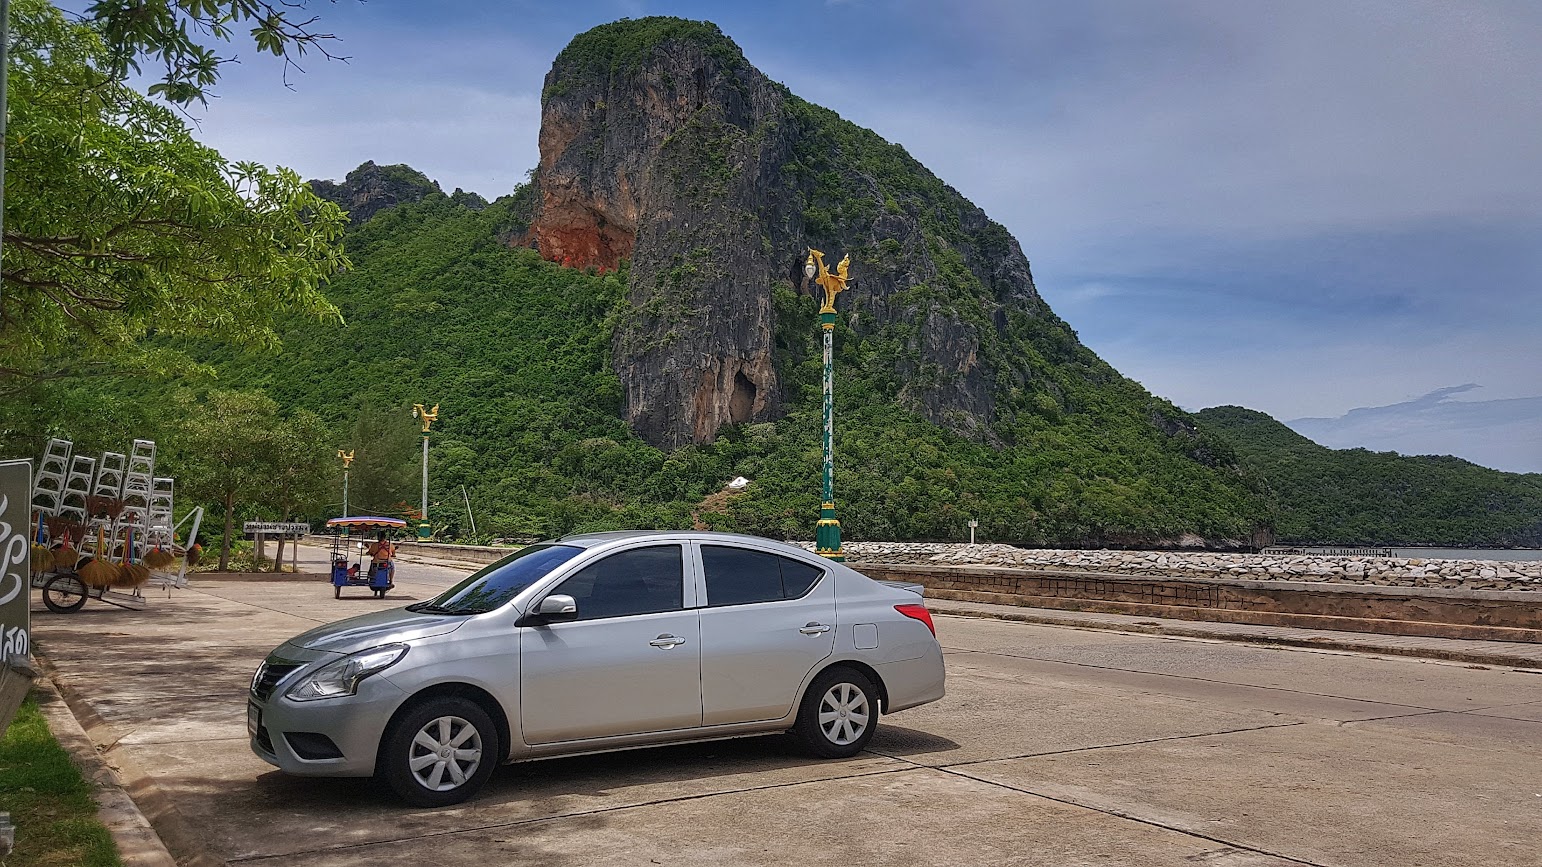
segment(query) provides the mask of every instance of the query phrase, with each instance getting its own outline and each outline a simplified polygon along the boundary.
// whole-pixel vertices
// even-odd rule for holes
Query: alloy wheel
[[[482,760],[482,738],[476,727],[464,718],[457,716],[442,716],[431,720],[421,727],[412,740],[408,758],[408,767],[419,784],[430,791],[445,792],[460,787],[473,777]]]
[[[862,689],[848,682],[839,682],[830,687],[821,699],[818,710],[818,724],[824,735],[831,743],[843,746],[857,741],[867,728],[869,720],[869,703]]]

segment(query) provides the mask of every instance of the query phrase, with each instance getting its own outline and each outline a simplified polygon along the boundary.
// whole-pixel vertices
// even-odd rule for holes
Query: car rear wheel
[[[420,702],[392,724],[383,740],[377,773],[402,799],[413,806],[436,807],[459,803],[469,798],[482,786],[495,770],[500,755],[497,730],[489,715],[474,702],[456,696],[441,696]]]
[[[872,738],[878,719],[877,690],[867,676],[853,669],[839,666],[827,670],[816,677],[805,694],[793,731],[814,755],[824,758],[845,758],[858,754]]]

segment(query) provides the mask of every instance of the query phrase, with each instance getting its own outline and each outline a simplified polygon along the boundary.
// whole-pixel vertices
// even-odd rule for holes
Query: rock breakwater
[[[1026,549],[996,544],[849,542],[844,544],[848,562],[859,563],[1002,567],[1041,570],[1180,578],[1274,580],[1369,585],[1542,592],[1542,561],[1507,561],[1311,555],[1273,555],[1203,552]],[[813,543],[802,543],[811,551]]]

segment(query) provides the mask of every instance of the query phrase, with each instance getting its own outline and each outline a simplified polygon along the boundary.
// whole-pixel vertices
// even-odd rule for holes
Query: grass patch
[[[16,827],[16,849],[4,862],[5,867],[119,867],[123,865],[107,829],[98,821],[91,786],[51,734],[34,699],[29,696],[0,742],[0,811],[9,812]]]

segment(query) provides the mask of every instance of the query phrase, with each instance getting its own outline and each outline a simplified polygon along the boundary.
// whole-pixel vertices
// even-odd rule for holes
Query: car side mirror
[[[530,614],[525,625],[535,625],[547,623],[575,620],[578,616],[578,609],[575,599],[570,595],[554,594],[544,598]]]

